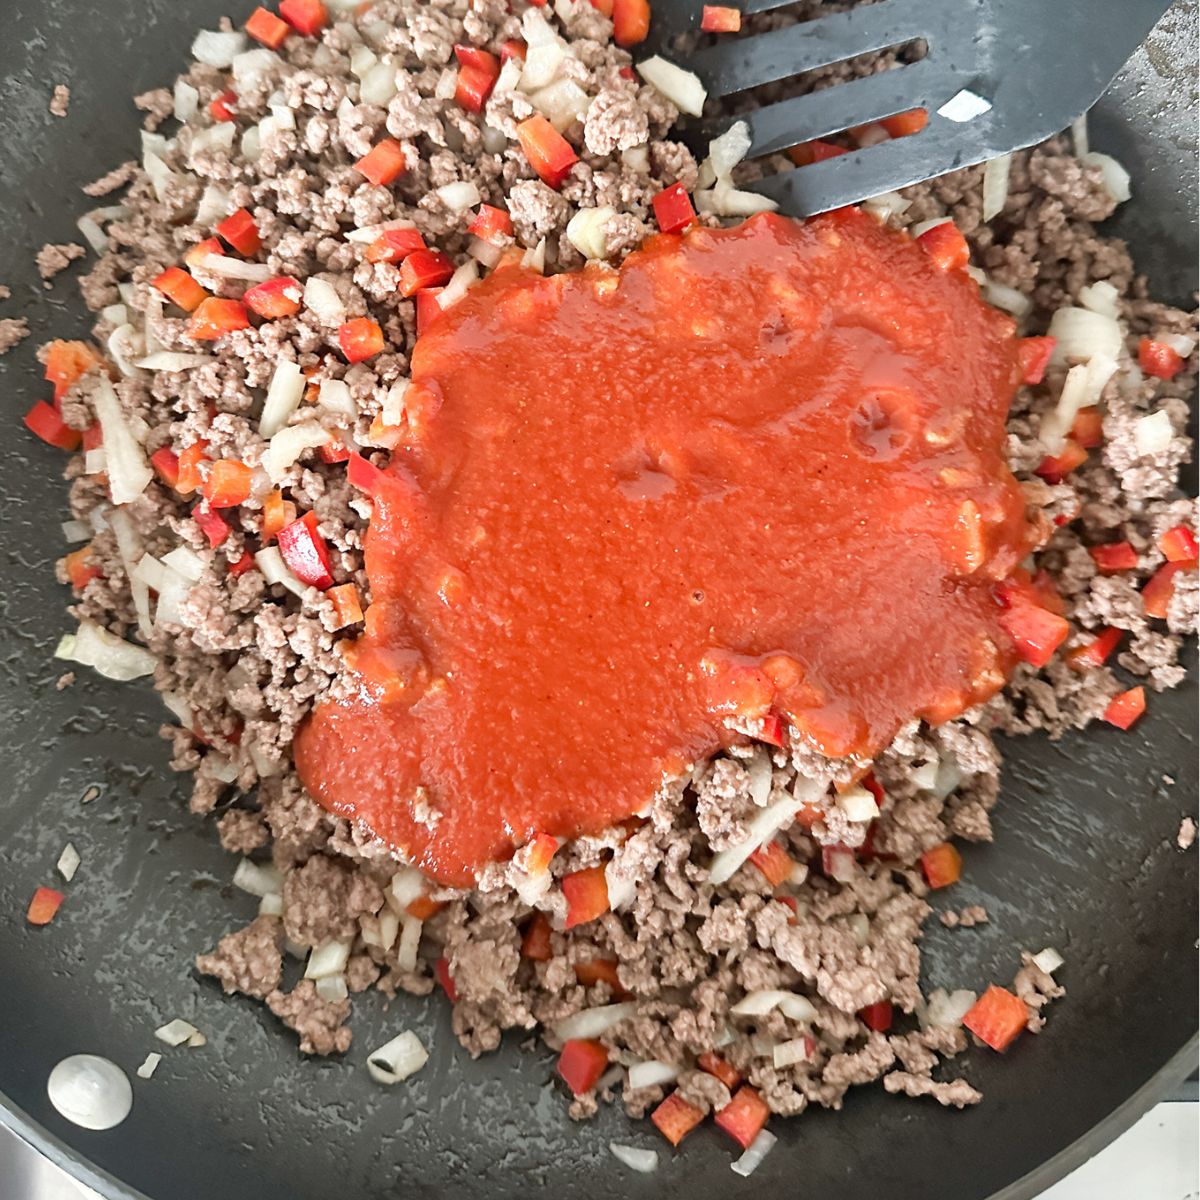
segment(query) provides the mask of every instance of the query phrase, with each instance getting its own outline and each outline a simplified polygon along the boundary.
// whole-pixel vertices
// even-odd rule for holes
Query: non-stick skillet
[[[44,293],[32,264],[41,242],[72,240],[82,185],[138,151],[131,94],[172,81],[197,30],[231,9],[218,0],[7,0],[0,24],[0,276],[37,335],[0,362],[7,440],[0,476],[0,782],[0,1118],[107,1197],[165,1200],[516,1196],[789,1196],[968,1200],[1030,1197],[1102,1146],[1195,1066],[1197,856],[1174,847],[1181,814],[1196,811],[1196,683],[1155,699],[1151,716],[1128,735],[1101,728],[1054,743],[1030,738],[1005,746],[1007,766],[994,846],[969,848],[960,901],[986,903],[993,922],[970,932],[930,928],[925,945],[926,980],[956,986],[1012,977],[1020,948],[1058,947],[1069,992],[1040,1038],[1024,1038],[1003,1058],[981,1050],[964,1067],[986,1100],[963,1114],[859,1088],[842,1111],[773,1122],[782,1142],[749,1182],[729,1172],[730,1151],[711,1128],[700,1131],[652,1177],[630,1176],[607,1153],[610,1138],[666,1149],[648,1126],[633,1126],[612,1108],[588,1126],[569,1122],[545,1052],[523,1054],[515,1042],[475,1064],[455,1044],[441,999],[358,1002],[353,1050],[343,1061],[308,1061],[260,1005],[226,999],[189,969],[193,955],[251,914],[251,900],[227,886],[232,865],[209,829],[188,814],[155,731],[164,713],[148,687],[113,685],[87,673],[61,694],[51,650],[65,626],[63,590],[52,582],[64,496],[59,457],[21,436],[17,419],[40,389],[34,343],[84,332],[84,312],[68,280]],[[1112,226],[1130,241],[1158,296],[1185,304],[1195,285],[1195,2],[1188,0],[1167,16],[1092,117],[1092,141],[1130,167],[1136,195]],[[90,1134],[66,1123],[49,1107],[44,1086],[52,1064],[73,1051],[102,1053],[132,1071],[154,1046],[153,1028],[181,1015],[209,1037],[206,1048],[168,1052],[152,1081],[136,1081],[133,1114],[114,1131]],[[395,1090],[380,1090],[366,1075],[364,1053],[407,1025],[435,1050],[426,1070]],[[25,927],[22,911],[69,839],[84,857],[60,918],[40,932]],[[53,83],[71,84],[71,115],[61,122],[46,112]],[[251,4],[234,0],[231,16],[242,20]]]

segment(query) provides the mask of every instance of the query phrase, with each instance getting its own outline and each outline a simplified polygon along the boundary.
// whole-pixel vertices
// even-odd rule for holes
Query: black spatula
[[[751,159],[916,108],[928,110],[929,122],[919,133],[869,146],[849,154],[774,174],[750,186],[796,216],[821,212],[928,179],[1036,143],[1066,127],[1093,104],[1169,5],[1171,0],[884,0],[757,34],[719,35],[717,42],[681,55],[674,47],[681,35],[700,30],[701,0],[654,0],[650,49],[698,75],[712,102],[862,55],[923,40],[928,50],[919,60],[737,114],[686,124],[682,134],[702,156],[708,140],[739,119],[749,123]],[[785,8],[789,0],[744,0],[745,17]]]

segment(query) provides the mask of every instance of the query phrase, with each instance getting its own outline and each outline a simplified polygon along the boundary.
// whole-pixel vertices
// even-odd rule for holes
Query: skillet
[[[156,731],[165,714],[148,687],[112,684],[82,669],[74,687],[58,693],[52,647],[68,625],[53,571],[65,509],[60,457],[23,436],[18,417],[44,391],[32,350],[43,339],[84,333],[84,310],[69,280],[44,293],[32,265],[37,245],[74,239],[73,219],[91,204],[77,189],[138,150],[131,94],[172,81],[196,32],[227,12],[240,24],[252,6],[245,0],[9,0],[0,45],[0,279],[15,292],[3,315],[29,315],[35,336],[0,361],[7,452],[0,476],[0,613],[0,1119],[106,1198],[125,1200],[309,1200],[315,1198],[574,1196],[722,1197],[730,1195],[1026,1200],[1102,1147],[1195,1067],[1197,855],[1174,848],[1180,816],[1196,810],[1197,708],[1194,652],[1189,682],[1152,702],[1151,714],[1129,735],[1101,727],[1054,742],[1031,738],[1009,743],[995,844],[967,847],[958,903],[985,903],[993,922],[968,932],[929,927],[924,945],[926,985],[974,986],[1011,978],[1021,949],[1059,948],[1068,992],[1039,1038],[1023,1038],[1003,1057],[980,1050],[965,1059],[964,1074],[985,1092],[984,1104],[960,1114],[858,1088],[841,1114],[817,1112],[772,1124],[781,1142],[749,1183],[729,1173],[730,1150],[713,1128],[701,1128],[674,1157],[647,1124],[632,1125],[609,1106],[593,1124],[573,1126],[554,1085],[549,1052],[521,1053],[515,1039],[476,1064],[454,1043],[440,997],[359,1000],[354,1017],[355,1045],[345,1060],[307,1061],[261,1005],[225,999],[191,970],[192,956],[253,914],[253,901],[228,886],[233,864],[204,823],[190,816]],[[1110,225],[1130,242],[1156,297],[1186,304],[1195,285],[1195,3],[1169,12],[1092,115],[1092,142],[1130,168],[1136,197]],[[168,1051],[152,1081],[137,1080],[132,1116],[107,1133],[81,1131],[58,1117],[44,1094],[49,1068],[71,1052],[102,1053],[132,1072],[155,1044],[151,1031],[173,1016],[192,1020],[210,1039],[205,1049]],[[391,1091],[375,1087],[365,1072],[365,1054],[403,1027],[413,1028],[434,1053],[423,1072]],[[53,926],[31,931],[21,914],[68,840],[84,861]],[[606,1149],[610,1138],[660,1150],[659,1173],[643,1178],[618,1167]],[[45,111],[54,82],[72,86],[71,114],[60,122]]]

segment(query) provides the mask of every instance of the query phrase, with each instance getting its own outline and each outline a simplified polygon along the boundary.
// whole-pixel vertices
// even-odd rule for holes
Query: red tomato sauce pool
[[[503,267],[438,320],[415,346],[404,439],[377,494],[365,552],[373,597],[365,633],[346,653],[361,682],[356,700],[320,703],[297,737],[294,756],[303,782],[324,806],[363,824],[438,879],[461,884],[541,831],[567,837],[598,830],[643,809],[662,781],[729,740],[727,718],[781,714],[828,755],[878,751],[910,717],[941,723],[997,691],[1012,665],[1010,641],[999,631],[993,585],[1013,569],[1034,541],[1019,487],[1004,462],[1005,420],[1018,377],[1012,321],[984,304],[964,271],[943,272],[908,238],[853,210],[802,223],[765,215],[733,229],[654,239],[617,272],[594,268],[548,278]]]

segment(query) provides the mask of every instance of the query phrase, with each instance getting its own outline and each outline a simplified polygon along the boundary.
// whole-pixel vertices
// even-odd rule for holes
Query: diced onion
[[[220,122],[213,125],[200,128],[193,135],[189,155],[192,160],[199,154],[217,150],[231,150],[236,133],[235,122]]]
[[[124,378],[138,377],[139,373],[133,362],[135,358],[145,353],[146,348],[140,334],[130,322],[118,327],[111,332],[105,343],[110,357]]]
[[[305,282],[304,295],[305,305],[327,326],[338,326],[346,320],[346,311],[344,303],[335,288],[326,280],[313,276]]]
[[[769,754],[761,747],[755,747],[750,758],[744,763],[748,774],[748,787],[751,800],[757,807],[764,807],[769,801],[773,783],[773,767]]]
[[[86,451],[84,455],[84,473],[88,475],[96,475],[105,473],[107,465],[107,457],[103,445]]]
[[[557,44],[560,40],[556,33],[539,10],[532,7],[523,12],[521,19],[523,38],[529,49],[546,44]]]
[[[749,1146],[738,1159],[731,1163],[731,1169],[740,1176],[748,1177],[756,1170],[777,1142],[777,1137],[764,1127],[756,1136]]]
[[[208,272],[214,275],[251,282],[262,282],[272,277],[273,273],[268,264],[249,262],[229,255],[217,254],[205,254],[195,265],[196,269]]]
[[[349,957],[351,946],[350,941],[329,940],[314,948],[310,953],[303,978],[318,980],[328,976],[339,975],[343,973]]]
[[[1093,151],[1089,151],[1081,156],[1081,160],[1088,165],[1096,167],[1100,170],[1105,188],[1115,202],[1119,204],[1128,201],[1131,197],[1130,174],[1118,161],[1109,155]]]
[[[369,47],[359,44],[352,48],[350,54],[350,70],[352,74],[361,79],[379,59]]]
[[[872,793],[862,785],[854,785],[837,796],[836,802],[838,807],[850,822],[864,822],[874,819],[879,813],[878,805]]]
[[[153,371],[180,372],[208,365],[216,361],[212,356],[172,351],[158,351],[138,360],[133,364],[139,368]]]
[[[1195,338],[1186,335],[1176,334],[1165,334],[1156,336],[1155,340],[1170,347],[1184,359],[1189,358],[1196,348],[1197,342]]]
[[[193,550],[188,546],[180,545],[161,557],[162,563],[193,583],[202,577],[205,565],[204,560]]]
[[[400,1082],[420,1070],[428,1060],[428,1053],[413,1031],[404,1031],[373,1052],[368,1059],[368,1071],[375,1082],[387,1086]]]
[[[203,766],[211,777],[222,783],[230,784],[236,781],[238,770],[226,756],[210,750],[203,760]]]
[[[541,238],[537,245],[526,250],[522,257],[521,266],[539,273],[544,273],[546,256],[546,238]]]
[[[416,970],[419,945],[422,932],[423,922],[409,914],[403,913],[397,917],[395,913],[385,912],[380,918],[382,936],[384,919],[390,917],[392,922],[396,922],[396,926],[388,925],[394,930],[398,928],[399,940],[397,947],[397,966],[401,971],[411,972]],[[397,935],[393,930],[392,941]],[[385,943],[383,950],[389,948]]]
[[[381,417],[384,424],[391,426],[397,426],[402,423],[404,416],[404,399],[410,385],[410,379],[400,379],[392,384],[385,395],[381,409]]]
[[[131,431],[111,382],[101,373],[97,377],[97,385],[93,393],[93,405],[102,430],[102,440],[107,452],[111,500],[117,505],[129,503],[140,496],[154,476],[143,450]]]
[[[969,89],[964,88],[953,96],[937,110],[938,115],[957,123],[966,123],[990,111],[992,107],[991,102]]]
[[[248,858],[242,858],[239,862],[232,879],[233,886],[250,894],[261,898],[267,895],[280,892],[283,885],[283,876],[279,869],[269,864],[259,864]]]
[[[1096,355],[1086,364],[1080,364],[1068,370],[1056,408],[1043,416],[1039,429],[1039,435],[1049,454],[1059,454],[1079,411],[1098,402],[1105,386],[1117,369],[1116,361],[1104,355]]]
[[[344,975],[336,974],[317,979],[315,983],[315,990],[317,997],[327,1002],[335,1003],[346,999],[349,994]]]
[[[259,433],[265,438],[271,438],[285,426],[292,413],[297,409],[303,397],[307,381],[299,365],[290,360],[282,359],[278,363],[271,379],[259,424]]]
[[[90,540],[92,532],[88,525],[82,521],[72,519],[62,523],[63,536],[68,543],[80,542]]]
[[[148,586],[137,577],[137,567],[144,554],[144,546],[127,513],[119,507],[110,512],[109,521],[117,542],[118,549],[130,586],[131,595],[137,615],[139,630],[148,639],[153,631],[150,613]]]
[[[177,1018],[156,1029],[154,1035],[159,1040],[172,1047],[178,1046],[190,1041],[193,1037],[199,1033],[198,1029],[188,1021]]]
[[[758,193],[736,189],[730,186],[727,181],[718,179],[713,188],[707,191],[697,191],[694,196],[698,210],[722,216],[749,216],[761,212],[773,211],[778,208],[777,202]]]
[[[658,1165],[658,1155],[656,1151],[651,1149],[645,1149],[610,1141],[609,1148],[614,1157],[624,1165],[635,1171],[648,1174],[654,1172]]]
[[[248,748],[249,755],[256,771],[261,778],[269,778],[279,774],[282,769],[282,765],[279,760],[268,755],[262,747],[252,742]]]
[[[773,1064],[776,1069],[782,1069],[806,1060],[809,1058],[806,1038],[802,1037],[778,1044],[773,1047]]]
[[[1169,448],[1173,435],[1173,431],[1169,417],[1165,410],[1161,410],[1134,421],[1133,432],[1135,445],[1140,456],[1158,455]]]
[[[365,104],[384,106],[397,94],[397,77],[395,64],[380,61],[370,69],[360,84],[360,99]]]
[[[177,177],[175,172],[170,168],[160,156],[152,152],[147,152],[143,157],[143,167],[153,186],[157,199],[161,202],[165,202],[170,188]]]
[[[239,93],[256,88],[266,76],[280,66],[281,60],[275,52],[266,47],[257,47],[240,52],[232,59],[231,66],[234,88]]]
[[[137,1068],[136,1073],[139,1078],[146,1079],[151,1078],[162,1059],[162,1055],[156,1052],[149,1052],[142,1064]]]
[[[707,96],[706,90],[697,75],[683,69],[659,56],[655,55],[637,65],[636,69],[642,78],[682,112],[699,117],[702,113]]]
[[[292,465],[307,451],[327,444],[331,439],[329,432],[315,422],[305,422],[301,424],[286,427],[271,437],[263,462],[264,467],[272,483],[279,483]]]
[[[813,800],[823,790],[821,786],[805,779],[803,787],[799,778],[794,793],[766,806],[748,824],[748,836],[743,842],[722,851],[715,856],[709,870],[709,882],[715,885],[722,884],[736,872],[757,848],[790,823],[799,809],[809,798],[809,791]]]
[[[1025,293],[991,279],[987,279],[983,286],[985,297],[992,305],[1009,313],[1019,320],[1029,315],[1033,308],[1032,300]]]
[[[790,991],[775,989],[760,989],[748,993],[730,1009],[731,1015],[746,1016],[763,1016],[777,1007],[790,1019],[801,1021],[813,1021],[817,1015],[816,1009],[807,998]]]
[[[530,95],[529,100],[537,110],[547,117],[556,130],[563,133],[576,121],[585,117],[590,104],[590,97],[574,79],[558,79]]]
[[[199,94],[198,90],[183,79],[178,79],[174,87],[173,98],[174,107],[172,112],[176,120],[185,123],[198,111]]]
[[[680,1068],[676,1065],[658,1060],[649,1060],[632,1065],[628,1070],[628,1086],[630,1090],[637,1090],[672,1082],[677,1078]]]
[[[613,859],[605,866],[605,876],[610,908],[614,911],[622,911],[636,898],[637,880],[619,865],[617,859]],[[548,872],[541,877],[548,883]]]
[[[636,1014],[637,1008],[636,1003],[626,1002],[590,1008],[562,1019],[552,1024],[553,1032],[563,1040],[596,1038],[624,1020],[628,1019]]]
[[[862,947],[868,944],[870,933],[870,922],[868,916],[860,911],[852,914],[846,920],[855,938],[857,945]]]
[[[1090,359],[1093,355],[1102,354],[1118,360],[1124,343],[1119,323],[1111,317],[1076,306],[1065,306],[1055,311],[1050,323],[1047,334],[1057,339],[1051,361],[1060,365],[1071,359]]]
[[[607,227],[609,222],[616,214],[612,208],[605,206],[590,208],[580,208],[569,221],[565,231],[567,238],[576,249],[588,259],[604,259],[607,254]]]
[[[318,405],[328,411],[353,418],[358,415],[358,408],[354,401],[348,385],[341,379],[330,379],[319,383]]]
[[[198,203],[195,220],[198,225],[206,226],[214,224],[225,216],[230,210],[231,204],[228,192],[214,184],[209,184],[204,189]]]
[[[1007,199],[1011,164],[1011,154],[1003,154],[987,162],[984,170],[982,190],[982,217],[984,221],[989,221],[1001,212]]]
[[[1119,318],[1118,300],[1120,294],[1115,286],[1109,282],[1101,280],[1079,289],[1079,301],[1084,308],[1115,320]]]
[[[909,227],[908,231],[911,237],[915,239],[918,238],[930,230],[943,224],[950,223],[952,219],[948,216],[928,219],[917,223]]]
[[[1046,974],[1051,975],[1065,962],[1063,958],[1054,948],[1048,947],[1032,957],[1033,964]]]
[[[1079,158],[1083,158],[1089,151],[1088,122],[1086,111],[1071,124],[1071,131],[1074,154]]]
[[[73,637],[63,639],[56,651],[56,657],[92,667],[104,677],[123,682],[153,674],[157,659],[148,650],[125,641],[90,620],[84,619]]]
[[[469,260],[456,269],[453,275],[437,298],[440,307],[445,310],[451,307],[465,296],[470,287],[479,279],[479,273],[478,266],[474,260]]]
[[[73,844],[68,842],[61,852],[56,864],[56,868],[63,879],[69,882],[73,879],[81,861],[81,856]]]
[[[751,138],[748,123],[742,119],[734,123],[726,132],[709,142],[709,160],[716,179],[730,180],[734,168],[746,157],[751,145]]]
[[[201,31],[194,40],[191,49],[192,56],[204,64],[221,69],[230,68],[235,58],[246,48],[246,37],[239,31]]]
[[[101,310],[100,315],[103,320],[114,326],[123,325],[129,323],[129,311],[126,305],[122,303],[107,306]]]
[[[884,222],[894,217],[898,218],[904,215],[911,206],[913,202],[895,191],[888,191],[862,201],[862,207]]]
[[[948,994],[945,990],[938,988],[930,994],[927,1004],[918,1011],[918,1018],[922,1028],[936,1027],[953,1029],[960,1026],[965,1015],[976,1002],[976,994],[968,990],[958,990]]]
[[[279,584],[302,598],[307,588],[287,567],[277,546],[271,545],[257,552],[254,556],[257,567],[269,585]]]
[[[453,99],[457,89],[457,72],[452,68],[445,68],[436,82],[434,88],[434,98],[439,100],[446,101]],[[506,68],[515,60],[511,59],[505,64]],[[503,70],[500,77],[503,78]]]
[[[411,867],[401,866],[394,874],[388,886],[387,893],[397,912],[404,912],[411,903],[425,895],[428,889],[427,880],[421,872]]]
[[[96,254],[105,254],[108,249],[108,239],[98,223],[90,215],[84,215],[77,219],[76,226]]]
[[[478,236],[472,236],[466,252],[488,270],[496,266],[503,254],[503,248]]]
[[[650,164],[648,147],[645,143],[622,150],[620,154],[622,163],[637,174],[646,175],[650,174]]]
[[[394,219],[368,226],[359,227],[346,232],[345,237],[347,241],[368,245],[376,240],[379,235],[389,230],[401,228],[414,228],[413,222],[402,219]]]
[[[528,46],[521,70],[519,89],[527,93],[531,93],[545,87],[555,80],[563,61],[568,56],[562,45],[556,41]]]

